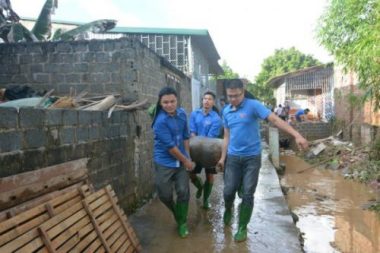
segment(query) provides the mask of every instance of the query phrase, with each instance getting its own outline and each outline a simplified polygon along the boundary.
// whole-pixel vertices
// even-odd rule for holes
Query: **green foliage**
[[[290,72],[309,67],[321,64],[317,59],[315,59],[310,55],[306,55],[301,52],[293,47],[288,49],[277,49],[273,55],[265,59],[262,64],[260,73],[255,77],[255,83],[248,86],[248,90],[261,100],[267,103],[274,105],[273,89],[266,84],[270,79],[274,77],[285,73]]]
[[[331,0],[330,5],[320,19],[318,27],[318,37],[322,45],[324,45],[329,52],[335,56],[336,61],[344,66],[346,70],[351,70],[357,73],[359,77],[359,84],[362,89],[366,91],[364,97],[373,99],[375,103],[375,109],[380,108],[380,49],[379,45],[380,35],[380,1],[376,0]]]
[[[356,164],[352,165],[349,169],[353,172],[352,173],[351,177],[355,180],[357,180],[363,183],[368,183],[372,181],[377,180],[376,181],[380,179],[380,161],[376,160],[364,160]]]
[[[46,1],[33,28],[31,32],[40,40],[45,40],[50,37],[51,33],[51,15],[54,11],[56,5],[54,0],[46,0]]]
[[[98,33],[102,33],[113,28],[116,24],[116,20],[107,20],[109,19],[98,20],[82,25],[74,29],[65,32],[60,29],[57,30],[53,37],[51,34],[51,26],[52,28],[51,16],[57,6],[57,0],[46,0],[46,1],[31,32],[21,24],[18,20],[14,20],[10,15],[8,17],[0,15],[0,37],[6,42],[13,42],[51,40],[72,40],[84,37],[88,32]]]
[[[232,79],[239,78],[239,74],[234,72],[230,66],[228,66],[227,62],[224,60],[221,66],[224,72],[224,74],[223,75],[219,75],[218,74],[217,79]]]

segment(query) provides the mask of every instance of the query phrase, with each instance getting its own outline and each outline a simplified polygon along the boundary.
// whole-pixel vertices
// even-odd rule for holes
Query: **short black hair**
[[[207,95],[211,95],[215,101],[216,98],[216,95],[211,91],[206,91],[203,95],[203,97]]]
[[[241,79],[229,79],[225,84],[225,88],[228,89],[237,89],[235,88],[243,89],[244,87],[244,85]]]

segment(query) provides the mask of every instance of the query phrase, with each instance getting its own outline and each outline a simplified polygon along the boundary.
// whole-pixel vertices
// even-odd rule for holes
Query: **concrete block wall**
[[[323,122],[295,122],[290,125],[294,128],[305,137],[308,141],[325,138],[331,136],[332,134],[331,124]],[[290,144],[291,148],[296,148],[296,145],[294,141],[294,138],[289,135],[286,133],[280,130],[279,133],[279,138],[280,140],[285,139],[290,139]],[[262,133],[264,138],[268,141],[269,131],[269,124],[264,123],[266,124],[262,124]]]
[[[84,157],[89,157],[90,176],[97,189],[110,182],[117,193],[123,207],[128,211],[140,204],[154,192],[153,167],[152,155],[153,147],[153,136],[151,128],[151,119],[143,109],[132,112],[115,111],[109,120],[106,116],[107,112],[91,112],[75,110],[45,109],[13,109],[0,109],[0,177],[6,176]],[[181,89],[179,93],[181,104],[189,113],[191,109],[191,80],[173,67],[166,66],[158,55],[139,42],[129,39],[113,40],[0,44],[0,87],[6,87],[11,84],[28,85],[37,90],[47,90],[54,89],[54,95],[68,95],[70,89],[75,89],[77,93],[83,90],[89,91],[89,95],[101,95],[113,93],[119,93],[128,101],[148,99],[149,103],[156,103],[159,89],[167,85],[167,76],[175,77]]]
[[[63,109],[39,109],[23,108],[18,111],[12,108],[0,108],[0,114],[6,117],[0,117],[0,177],[4,177],[84,157],[90,158],[88,166],[91,180],[96,188],[100,188],[108,184],[112,184],[120,199],[121,205],[127,209],[136,202],[138,197],[144,197],[144,191],[137,190],[139,185],[143,185],[153,180],[151,175],[142,169],[136,176],[134,161],[134,152],[136,144],[133,139],[136,135],[133,114],[122,111],[114,111],[111,118],[107,118],[107,112],[99,111],[82,111]],[[151,162],[151,158],[144,158]]]

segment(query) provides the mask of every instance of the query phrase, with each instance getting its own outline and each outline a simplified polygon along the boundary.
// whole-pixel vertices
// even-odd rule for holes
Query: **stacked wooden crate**
[[[21,196],[26,199],[25,189],[28,185],[36,187],[37,178],[35,171],[33,178],[30,173],[0,179],[0,196],[11,196],[12,201],[18,204],[0,212],[0,252],[132,252],[139,252],[141,248],[137,237],[126,216],[117,204],[117,198],[115,192],[108,186],[96,192],[86,183],[86,177],[82,177],[79,181],[70,177],[74,183],[59,190],[51,183],[46,186],[47,182],[62,182],[56,178],[63,176],[58,173],[52,173],[56,167],[52,167],[44,172],[40,171],[39,177],[44,174],[45,181],[40,181],[44,186],[31,191],[34,198],[22,203],[16,201]],[[69,165],[65,165],[65,173],[70,174],[70,167],[79,174],[83,169],[87,170],[85,166],[76,166],[85,163],[82,159]],[[37,197],[37,189],[54,189],[54,191]],[[23,195],[9,194],[17,192],[17,187],[23,187]],[[46,180],[47,172],[55,175]],[[22,178],[26,184],[22,186],[18,184]],[[9,207],[8,202],[3,205]],[[27,176],[31,180],[26,180]]]

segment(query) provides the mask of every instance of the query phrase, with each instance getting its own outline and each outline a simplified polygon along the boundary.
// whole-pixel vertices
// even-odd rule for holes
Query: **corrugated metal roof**
[[[322,64],[324,65],[319,65],[306,68],[290,72],[288,72],[278,76],[276,76],[270,79],[267,83],[267,85],[272,86],[270,87],[276,88],[282,84],[284,82],[285,78],[293,77],[307,73],[317,71],[322,69],[331,67],[331,64]]]
[[[193,29],[171,28],[161,28],[141,27],[116,27],[107,32],[114,33],[129,33],[150,34],[160,34],[177,35],[181,35],[200,36],[208,36],[208,30],[204,29]]]

